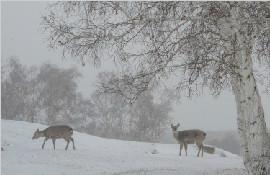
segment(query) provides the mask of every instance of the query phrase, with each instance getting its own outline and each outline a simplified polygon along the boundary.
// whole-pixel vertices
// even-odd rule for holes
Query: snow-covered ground
[[[188,156],[178,156],[179,152],[179,144],[157,144],[129,141],[125,141],[101,138],[78,132],[74,132],[73,137],[75,141],[76,150],[72,150],[72,142],[67,151],[64,150],[66,143],[63,139],[56,140],[56,150],[53,149],[53,145],[51,140],[47,140],[44,151],[41,148],[44,138],[40,138],[36,140],[32,140],[33,133],[38,127],[41,131],[48,126],[18,121],[2,120],[1,129],[2,138],[1,146],[5,149],[1,153],[2,163],[1,174],[4,175],[218,175],[228,175],[245,174],[242,159],[241,157],[219,149],[216,150],[217,154],[210,154],[204,153],[204,157],[196,157],[197,149],[194,145],[189,145],[188,150]],[[185,153],[183,148],[182,153]]]

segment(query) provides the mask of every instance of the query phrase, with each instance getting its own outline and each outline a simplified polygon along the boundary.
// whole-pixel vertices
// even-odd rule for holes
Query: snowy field
[[[101,138],[78,132],[74,132],[73,139],[74,137],[76,150],[72,150],[72,144],[71,142],[67,151],[64,150],[66,143],[63,139],[56,140],[56,150],[53,149],[53,145],[51,140],[47,140],[44,151],[40,148],[45,138],[40,138],[36,140],[32,140],[33,133],[38,128],[41,130],[45,129],[47,126],[18,121],[1,120],[1,132],[2,136],[1,141],[1,146],[5,149],[1,153],[2,162],[1,169],[1,175],[239,175],[245,174],[241,157],[222,150],[217,149],[216,154],[210,154],[204,153],[204,157],[196,157],[197,149],[194,145],[189,145],[188,150],[188,156],[178,156],[179,152],[179,144],[157,144],[129,141],[125,141]],[[182,155],[185,152],[183,148]]]

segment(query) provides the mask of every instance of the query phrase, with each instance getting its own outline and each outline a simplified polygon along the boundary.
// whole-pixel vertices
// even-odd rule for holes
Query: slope
[[[242,158],[238,156],[217,148],[217,154],[210,154],[204,153],[204,157],[196,157],[197,151],[195,145],[189,145],[188,150],[188,156],[178,156],[179,150],[179,145],[175,144],[157,144],[140,142],[106,139],[81,133],[75,131],[73,137],[75,141],[76,150],[72,150],[72,143],[67,151],[64,150],[66,143],[63,139],[56,140],[56,150],[53,149],[53,145],[51,140],[47,140],[44,151],[41,148],[44,138],[33,140],[31,139],[35,130],[38,128],[41,130],[45,129],[47,126],[19,121],[1,120],[1,125],[2,139],[1,146],[6,150],[1,152],[2,166],[1,170],[3,175],[113,175],[161,175],[165,174],[170,175],[174,175],[178,174],[185,175],[209,175],[220,174],[224,175],[235,174],[244,174]]]

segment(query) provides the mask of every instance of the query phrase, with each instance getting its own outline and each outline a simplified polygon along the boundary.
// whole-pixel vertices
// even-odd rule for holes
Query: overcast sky
[[[79,88],[86,96],[90,96],[90,95],[94,89],[93,83],[94,84],[97,73],[105,69],[107,70],[111,69],[112,64],[104,61],[101,69],[97,69],[90,65],[87,65],[83,67],[71,58],[62,59],[61,51],[49,51],[45,38],[40,29],[41,14],[44,12],[47,2],[1,2],[1,63],[11,56],[15,56],[25,65],[39,65],[46,62],[55,64],[64,68],[76,66],[83,75],[79,82]],[[206,94],[200,97],[194,98],[191,100],[182,98],[181,103],[174,105],[174,110],[171,115],[175,124],[179,122],[181,124],[180,129],[193,129],[198,128],[206,131],[215,130],[237,130],[237,122],[236,117],[237,115],[234,97],[231,92],[224,92],[217,98],[215,98]],[[269,95],[265,94],[261,94],[264,108],[266,121],[269,129],[270,123],[269,115],[270,113],[270,108]]]

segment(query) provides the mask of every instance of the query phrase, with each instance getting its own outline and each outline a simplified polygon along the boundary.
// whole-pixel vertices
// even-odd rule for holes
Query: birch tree
[[[82,65],[88,62],[95,64],[99,63],[105,55],[110,54],[119,69],[117,78],[100,83],[100,92],[119,93],[131,101],[135,101],[144,91],[155,85],[164,85],[173,89],[174,94],[191,96],[203,93],[203,87],[209,87],[211,93],[217,95],[226,88],[231,89],[235,97],[238,116],[237,120],[239,133],[241,138],[241,147],[244,159],[244,164],[249,174],[270,174],[270,141],[265,122],[263,108],[257,85],[262,82],[269,87],[269,82],[265,78],[269,77],[270,37],[269,21],[270,17],[270,2],[264,2],[59,2],[50,5],[47,14],[43,16],[43,26],[48,35],[49,44],[50,48],[62,48],[64,57],[67,53],[78,59]],[[256,64],[265,68],[261,75],[256,68]],[[173,78],[175,81],[167,81]]]

